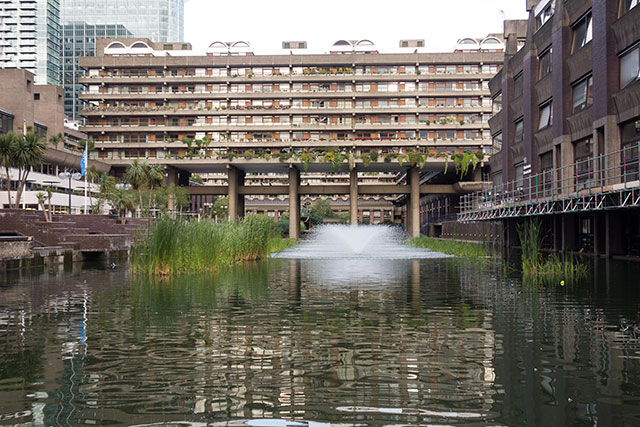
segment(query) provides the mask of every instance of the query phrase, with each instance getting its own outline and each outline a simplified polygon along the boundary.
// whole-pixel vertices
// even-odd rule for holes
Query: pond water
[[[412,259],[327,259],[275,259],[212,276],[194,276],[168,280],[140,280],[132,277],[126,264],[113,269],[74,265],[62,271],[9,273],[0,279],[0,424],[69,425],[259,425],[284,426],[366,425],[640,425],[640,301],[638,265],[607,263],[592,266],[592,279],[573,286],[532,287],[504,274],[501,267],[454,258]]]

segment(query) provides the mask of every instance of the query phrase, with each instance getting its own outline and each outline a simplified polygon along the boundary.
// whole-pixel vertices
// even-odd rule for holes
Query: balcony
[[[635,44],[640,38],[640,7],[636,6],[620,18],[620,19],[611,25],[616,42],[616,52],[620,52]]]
[[[566,62],[569,70],[569,82],[573,82],[589,73],[592,69],[592,42],[590,42],[567,58]]]
[[[593,116],[592,107],[588,107],[582,111],[578,112],[567,118],[567,122],[572,140],[577,140],[589,136],[593,133]]]
[[[637,80],[615,94],[614,94],[613,99],[616,110],[618,122],[623,122],[634,118],[640,116],[640,80]],[[640,6],[633,9],[640,10]]]
[[[539,131],[534,134],[534,145],[538,154],[547,152],[553,148],[553,139],[552,126],[549,126]]]
[[[537,98],[537,102],[540,103],[549,99],[552,97],[552,81],[551,77],[552,77],[551,73],[536,82],[534,86]]]
[[[491,134],[494,135],[499,132],[502,131],[502,110],[490,117],[489,122],[489,124],[488,122],[490,128]]]

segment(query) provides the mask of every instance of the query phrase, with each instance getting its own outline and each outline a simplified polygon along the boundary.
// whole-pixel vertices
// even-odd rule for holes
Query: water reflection
[[[39,423],[46,425],[183,423],[187,425],[294,425],[501,424],[512,425],[573,424],[634,425],[640,420],[638,379],[640,354],[637,289],[623,286],[624,274],[638,274],[618,267],[609,268],[611,283],[601,276],[608,270],[599,266],[593,282],[571,288],[530,288],[487,267],[456,260],[411,260],[395,265],[359,264],[381,274],[354,278],[333,262],[291,259],[247,266],[213,277],[194,276],[162,281],[131,279],[126,269],[23,277],[0,288],[0,422]]]

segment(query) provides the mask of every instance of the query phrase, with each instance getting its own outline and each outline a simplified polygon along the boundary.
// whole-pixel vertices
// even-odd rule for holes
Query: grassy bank
[[[238,223],[218,223],[211,221],[193,221],[162,219],[156,222],[146,234],[138,238],[132,250],[132,263],[134,272],[153,275],[170,275],[178,273],[203,272],[215,272],[222,268],[248,261],[264,259],[271,253],[279,251],[294,244],[294,239],[284,239],[277,234],[274,220],[264,215],[250,215]]]
[[[489,253],[484,247],[482,243],[475,243],[461,242],[452,240],[427,237],[420,237],[418,238],[410,238],[407,242],[407,244],[416,247],[429,249],[447,254],[468,257],[486,257],[491,255]]]
[[[573,282],[588,276],[588,270],[587,266],[580,262],[575,255],[565,254],[562,258],[556,254],[552,254],[545,258],[541,252],[541,243],[543,237],[541,231],[541,224],[539,220],[535,219],[524,222],[523,226],[518,227],[518,234],[522,250],[521,261],[523,274],[528,281],[541,282]]]

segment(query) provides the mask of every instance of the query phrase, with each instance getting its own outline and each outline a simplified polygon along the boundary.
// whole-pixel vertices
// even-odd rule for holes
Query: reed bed
[[[280,250],[293,244],[292,239],[284,239],[276,233],[275,222],[269,217],[262,215],[249,215],[238,223],[220,223],[208,220],[198,221],[176,220],[164,218],[156,222],[147,233],[137,240],[132,250],[132,263],[134,272],[152,275],[171,275],[180,273],[203,272],[212,272],[244,262],[264,259],[272,252]]]
[[[534,219],[525,222],[524,225],[518,227],[517,230],[522,250],[521,260],[523,276],[530,282],[538,282],[543,283],[561,281],[564,285],[565,281],[571,283],[584,278],[588,276],[588,269],[586,265],[580,262],[576,256],[571,254],[565,254],[562,258],[556,254],[552,254],[545,258],[541,252],[542,232],[540,220]]]
[[[407,244],[416,247],[429,249],[451,255],[466,257],[490,257],[490,252],[486,249],[482,243],[463,242],[447,239],[442,239],[427,237],[420,237],[418,238],[412,238],[408,239]]]

